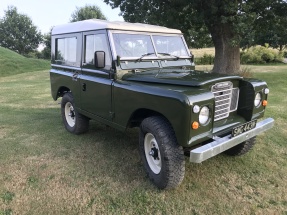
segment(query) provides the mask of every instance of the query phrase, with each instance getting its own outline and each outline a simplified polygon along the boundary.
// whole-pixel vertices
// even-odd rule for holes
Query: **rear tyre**
[[[162,117],[156,116],[152,117],[149,117],[143,120],[140,127],[139,143],[140,155],[146,172],[151,181],[160,189],[166,189],[173,188],[179,185],[182,181],[184,177],[185,169],[185,162],[184,157],[183,148],[177,144],[175,134],[170,124]]]
[[[63,122],[66,129],[67,130],[72,133],[75,134],[80,134],[88,131],[89,123],[89,119],[76,111],[74,101],[74,99],[71,93],[65,93],[62,99],[61,104],[61,113]]]
[[[224,153],[230,156],[240,156],[245,154],[252,149],[253,145],[254,146],[256,142],[256,137],[254,137],[241,143],[225,151]]]

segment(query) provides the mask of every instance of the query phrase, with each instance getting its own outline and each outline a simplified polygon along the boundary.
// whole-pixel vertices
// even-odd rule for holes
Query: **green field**
[[[37,59],[29,58],[27,58],[12,51],[8,49],[1,47],[0,48],[0,77],[3,77],[16,74],[28,72],[37,71],[48,69],[50,68],[50,61]]]
[[[195,57],[196,58],[203,57],[204,54],[206,54],[210,55],[215,56],[215,51],[214,47],[210,48],[206,48],[194,49],[193,48],[191,49],[190,50]]]
[[[145,175],[138,153],[138,129],[132,129],[122,133],[91,120],[90,132],[79,136],[68,133],[64,128],[61,121],[59,101],[53,101],[50,94],[49,71],[45,70],[0,77],[0,214],[101,214],[287,214],[287,147],[286,143],[287,135],[287,116],[286,112],[287,96],[287,66],[281,66],[252,66],[254,77],[266,80],[270,88],[269,102],[265,117],[274,117],[276,121],[275,126],[272,130],[258,137],[257,143],[251,152],[241,157],[230,157],[223,155],[219,155],[200,164],[191,164],[186,157],[186,172],[184,181],[176,190],[160,191],[153,186]]]

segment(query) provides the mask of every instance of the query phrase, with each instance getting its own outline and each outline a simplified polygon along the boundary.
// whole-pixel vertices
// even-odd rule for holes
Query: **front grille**
[[[212,86],[211,90],[214,95],[215,99],[215,106],[214,121],[220,120],[228,117],[230,112],[234,111],[237,109],[238,101],[239,89],[237,88],[233,88],[233,86],[232,82],[221,82]]]

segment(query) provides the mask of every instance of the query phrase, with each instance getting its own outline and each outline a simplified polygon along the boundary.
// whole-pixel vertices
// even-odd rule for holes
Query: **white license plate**
[[[234,128],[233,127],[232,133],[232,137],[238,136],[239,135],[256,127],[257,120],[252,120],[254,121],[251,121],[241,125]]]

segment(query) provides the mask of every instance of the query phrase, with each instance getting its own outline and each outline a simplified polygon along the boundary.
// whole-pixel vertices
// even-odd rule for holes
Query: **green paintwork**
[[[237,79],[242,79],[242,77],[236,76],[231,76],[215,74],[199,71],[190,70],[168,69],[162,69],[160,70],[152,70],[139,72],[136,74],[129,73],[122,77],[123,80],[143,82],[152,83],[158,83],[176,85],[196,87],[202,86],[210,83],[214,83],[228,80]]]
[[[232,128],[248,121],[263,117],[265,109],[265,107],[254,108],[254,102],[255,92],[262,92],[263,100],[268,98],[262,91],[267,87],[265,82],[259,80],[247,79],[237,76],[230,76],[207,73],[194,70],[194,65],[189,59],[169,60],[144,60],[139,62],[135,60],[120,61],[118,65],[115,55],[113,61],[103,69],[99,69],[90,64],[88,65],[81,63],[84,56],[82,50],[83,42],[83,38],[87,33],[82,33],[70,34],[67,36],[77,36],[78,40],[77,49],[77,62],[73,65],[66,65],[55,60],[55,39],[64,37],[66,35],[56,35],[52,36],[52,69],[50,73],[52,98],[56,100],[66,91],[71,91],[74,97],[77,110],[82,114],[123,131],[128,127],[139,126],[141,121],[146,117],[154,115],[161,115],[167,119],[173,127],[178,143],[185,147],[190,147],[210,139],[215,135],[224,135],[231,132]],[[218,121],[213,121],[215,102],[211,88],[216,82],[231,81],[234,87],[240,87],[239,103],[237,111],[230,113],[229,117]],[[199,114],[193,113],[192,109],[194,105],[205,106],[209,106],[211,120],[205,125],[201,125],[196,131],[191,128],[191,123],[198,120]],[[106,33],[108,39],[108,32],[104,30],[92,32],[95,33]],[[109,48],[110,53],[105,53],[112,57],[111,50]]]

